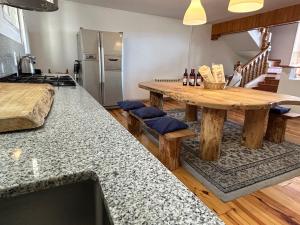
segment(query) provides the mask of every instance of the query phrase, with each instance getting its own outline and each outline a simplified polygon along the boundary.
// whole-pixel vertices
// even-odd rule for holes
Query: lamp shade
[[[263,8],[264,4],[264,0],[230,0],[229,7],[228,5],[228,9],[230,12],[239,13],[244,13],[249,12],[256,11],[262,8]]]
[[[0,4],[6,5],[22,9],[29,10],[39,11],[43,11],[47,12],[54,11],[58,10],[58,0],[0,0]]]
[[[207,21],[206,13],[201,3],[201,0],[191,0],[191,3],[186,12],[184,16],[183,23],[185,25],[201,25],[206,23]]]

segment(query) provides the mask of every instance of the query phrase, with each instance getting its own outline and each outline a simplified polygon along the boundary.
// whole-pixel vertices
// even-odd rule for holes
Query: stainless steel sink
[[[0,224],[3,225],[110,225],[101,195],[101,190],[97,182],[91,181],[86,181],[79,183],[71,184],[42,191],[23,195],[14,198],[0,199]]]

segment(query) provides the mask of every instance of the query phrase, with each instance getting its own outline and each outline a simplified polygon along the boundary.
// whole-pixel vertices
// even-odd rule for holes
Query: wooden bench
[[[287,123],[288,120],[291,119],[300,118],[300,114],[290,112],[281,115],[273,113],[270,113],[269,116],[267,129],[265,139],[275,143],[282,143],[285,139],[285,135]]]
[[[185,129],[173,132],[168,133],[163,135],[159,134],[157,131],[152,129],[148,127],[150,129],[159,136],[159,154],[158,158],[168,169],[172,171],[177,169],[180,165],[180,157],[181,143],[182,139],[196,136],[195,132],[189,129]],[[142,124],[146,126],[143,119],[142,119],[138,117],[134,114],[130,112],[129,111],[127,118],[128,131],[137,137],[140,136],[140,135],[142,131],[141,126]]]

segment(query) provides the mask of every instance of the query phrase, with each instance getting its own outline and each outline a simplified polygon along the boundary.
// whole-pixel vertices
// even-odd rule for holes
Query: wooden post
[[[150,91],[150,105],[154,107],[156,107],[162,110],[163,108],[163,94],[158,93]]]
[[[161,135],[159,137],[159,159],[171,172],[179,167],[180,167],[180,151],[181,139],[167,139],[165,136]]]
[[[202,113],[201,131],[200,136],[200,158],[204,160],[218,160],[220,157],[221,145],[223,133],[224,122],[226,114],[226,110],[213,109],[207,108],[203,108]]]
[[[129,132],[136,137],[139,137],[141,133],[141,124],[139,120],[132,116],[133,115],[128,114],[127,119],[127,124]]]
[[[265,133],[265,127],[266,121],[268,117],[269,111],[269,109],[261,109],[259,110],[246,110],[245,116],[245,120],[243,130],[242,141],[242,145],[252,149],[258,149],[262,147],[264,135]]]
[[[285,137],[286,128],[287,124],[287,119],[279,115],[278,115],[271,113],[270,113],[268,121],[268,124],[265,138],[270,141],[276,143],[281,143],[284,141]]]
[[[198,115],[197,117],[198,109],[197,111],[198,107],[194,105],[192,105],[186,104],[185,120],[188,122],[198,121],[197,120],[197,119]]]

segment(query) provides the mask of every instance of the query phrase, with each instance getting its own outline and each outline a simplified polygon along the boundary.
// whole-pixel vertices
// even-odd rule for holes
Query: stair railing
[[[255,79],[263,74],[266,74],[268,70],[268,61],[271,49],[271,43],[272,33],[269,32],[269,28],[261,28],[262,37],[261,50],[258,54],[247,63],[245,65],[241,66],[240,70],[242,77],[241,87],[244,87],[246,84]]]
[[[241,70],[242,80],[241,85],[243,88],[246,84],[255,79],[263,74],[266,74],[268,70],[268,59],[270,54],[271,48],[270,44],[266,49],[263,50],[247,63],[246,64],[242,66]]]

